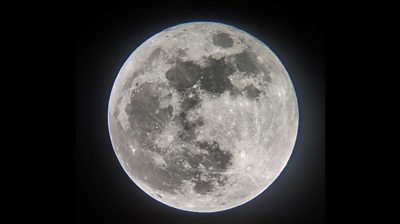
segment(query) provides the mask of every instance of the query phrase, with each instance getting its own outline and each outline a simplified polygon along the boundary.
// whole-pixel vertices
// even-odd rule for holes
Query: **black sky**
[[[118,3],[77,5],[74,20],[76,42],[75,50],[75,223],[241,223],[325,223],[325,62],[324,9],[321,5],[306,2],[290,3],[281,2],[253,3],[246,1],[241,3],[213,1],[166,1],[162,3],[151,1],[127,4]],[[293,82],[299,103],[300,120],[299,133],[293,154],[287,166],[279,178],[265,192],[245,205],[224,212],[209,214],[196,214],[170,208],[154,200],[133,184],[120,165],[113,151],[107,130],[107,110],[108,98],[115,78],[120,68],[133,50],[149,37],[166,28],[181,23],[199,20],[221,22],[246,31],[266,43],[276,54],[285,66]]]

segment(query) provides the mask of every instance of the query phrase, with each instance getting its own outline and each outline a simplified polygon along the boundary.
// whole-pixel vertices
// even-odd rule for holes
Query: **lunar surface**
[[[122,67],[114,83],[109,102],[108,115],[109,130],[114,150],[123,168],[135,184],[153,198],[169,206],[183,210],[197,212],[217,212],[241,205],[251,200],[268,188],[286,166],[295,144],[298,126],[298,111],[296,95],[290,78],[284,67],[275,54],[263,43],[249,34],[232,26],[210,22],[193,22],[171,27],[151,37],[133,52]]]

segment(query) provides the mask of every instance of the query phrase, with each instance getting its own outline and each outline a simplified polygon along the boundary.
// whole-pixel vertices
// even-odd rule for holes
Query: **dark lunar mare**
[[[208,92],[218,95],[224,92],[224,91],[232,89],[232,85],[228,77],[228,76],[232,74],[234,70],[233,66],[225,61],[224,58],[219,59],[215,59],[211,57],[205,58],[207,65],[205,68],[200,67],[199,65],[192,61],[185,61],[177,60],[173,67],[167,71],[165,75],[168,81],[169,85],[176,89],[180,93],[184,92],[195,84],[199,81],[201,85],[200,87]]]
[[[239,71],[244,72],[245,75],[253,75],[261,72],[265,73],[263,77],[267,83],[271,82],[270,72],[266,66],[262,64],[259,63],[257,59],[257,55],[252,52],[248,51],[243,51],[243,52],[236,54],[230,56],[233,60],[236,67]]]
[[[165,75],[168,81],[169,85],[170,85],[180,92],[182,92],[191,87],[198,81],[201,75],[201,70],[200,66],[195,63],[191,61],[182,61],[178,60],[173,66],[172,68],[167,71]]]
[[[259,73],[260,71],[260,69],[258,65],[256,55],[252,53],[245,51],[234,55],[233,55],[237,69],[242,72],[249,73]]]
[[[219,59],[215,59],[210,56],[204,58],[206,65],[204,68],[192,61],[182,61],[178,59],[171,69],[168,70],[165,75],[170,86],[182,93],[191,88],[195,84],[200,80],[200,88],[208,92],[217,96],[228,90],[233,94],[240,94],[252,99],[256,98],[263,91],[253,86],[247,86],[243,91],[248,92],[244,94],[237,92],[228,77],[237,69],[245,74],[243,75],[251,76],[255,76],[261,72],[264,73],[263,77],[266,83],[271,82],[270,72],[265,65],[259,63],[255,54],[249,51],[245,51],[240,53],[232,55],[227,58],[223,57]]]
[[[217,46],[219,46],[223,48],[229,48],[233,46],[233,41],[229,34],[225,33],[219,33],[213,36],[213,44]]]
[[[139,143],[142,148],[149,148],[150,150],[154,150],[152,146],[155,139],[155,135],[160,133],[165,126],[171,119],[173,110],[172,106],[165,108],[160,108],[160,103],[157,95],[156,88],[152,83],[145,82],[136,89],[132,94],[130,103],[126,104],[125,111],[128,116],[129,123],[132,131],[132,135]]]
[[[233,86],[230,81],[228,77],[234,72],[234,67],[230,64],[226,62],[224,57],[219,59],[215,59],[211,57],[206,59],[207,66],[201,72],[202,75],[200,79],[201,84],[201,88],[215,95],[219,96],[223,92],[231,90]]]

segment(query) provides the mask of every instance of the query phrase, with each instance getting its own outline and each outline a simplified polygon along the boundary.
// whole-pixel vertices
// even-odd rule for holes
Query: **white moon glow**
[[[115,152],[123,168],[136,185],[152,197],[169,206],[187,211],[202,212],[214,212],[236,207],[249,201],[264,191],[279,175],[286,165],[294,147],[298,126],[298,111],[296,95],[289,76],[281,62],[267,46],[249,34],[234,27],[218,23],[206,22],[192,22],[169,28],[151,37],[132,53],[121,69],[115,81],[109,101],[108,115],[109,131]]]

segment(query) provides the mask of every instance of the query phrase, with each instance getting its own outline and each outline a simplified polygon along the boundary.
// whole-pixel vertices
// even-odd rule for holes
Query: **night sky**
[[[105,4],[77,5],[74,25],[76,33],[75,59],[75,223],[246,223],[325,223],[325,56],[324,15],[317,5],[305,2],[293,3],[251,3],[247,1],[238,5],[232,2],[206,1],[166,1],[162,3],[147,1],[138,4]],[[137,187],[122,169],[114,153],[108,132],[107,121],[107,111],[108,101],[114,80],[123,64],[132,52],[145,40],[164,29],[178,24],[193,21],[210,21],[219,22],[234,26],[247,32],[266,43],[285,65],[295,88],[299,105],[299,133],[293,153],[286,167],[278,179],[263,193],[251,201],[241,206],[222,212],[207,214],[192,213],[171,208],[153,199]]]

